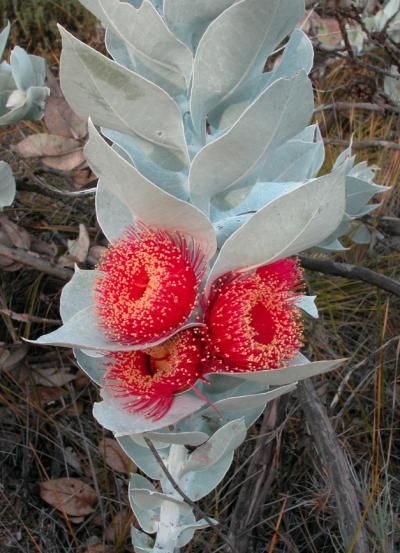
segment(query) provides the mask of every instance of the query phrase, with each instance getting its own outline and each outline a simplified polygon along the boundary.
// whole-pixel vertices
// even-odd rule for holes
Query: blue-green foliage
[[[36,120],[42,117],[46,99],[49,94],[49,89],[44,85],[46,73],[45,60],[41,57],[28,54],[25,50],[17,45],[12,51],[10,57],[10,63],[3,61],[0,65],[0,125],[8,125],[13,124],[23,119]],[[0,34],[0,59],[2,58],[10,30],[9,22],[7,26]]]

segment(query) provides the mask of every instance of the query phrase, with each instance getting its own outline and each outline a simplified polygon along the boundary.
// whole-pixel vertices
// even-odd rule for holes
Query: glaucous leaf
[[[30,86],[26,92],[18,89],[14,91],[10,97],[3,103],[0,94],[0,126],[14,124],[23,119],[35,121],[41,119],[46,101],[50,93],[49,88],[41,86]]]
[[[103,383],[103,377],[105,373],[106,369],[106,357],[100,356],[93,356],[89,355],[82,350],[74,349],[74,355],[77,363],[80,368],[96,385],[101,386]]]
[[[181,114],[176,104],[167,93],[153,83],[114,62],[78,40],[65,30],[60,28],[63,41],[60,70],[63,93],[73,109],[82,117],[91,117],[95,124],[139,137],[147,149],[146,154],[159,158],[167,169],[180,170],[188,164],[188,155],[183,130]],[[161,150],[164,156],[159,156]]]
[[[95,270],[85,270],[81,269],[77,266],[75,266],[75,271],[70,281],[62,289],[60,301],[60,314],[64,323],[81,310],[94,304],[93,289],[96,278],[99,276],[99,272]]]
[[[131,540],[134,547],[135,553],[153,553],[154,540],[148,535],[142,532],[133,526],[131,528]]]
[[[217,379],[225,374],[236,378],[271,386],[285,386],[313,376],[326,373],[336,369],[345,362],[345,359],[338,359],[336,360],[328,360],[324,361],[308,362],[297,364],[290,364],[289,366],[279,369],[263,370],[244,373],[220,373],[213,376]]]
[[[11,205],[14,199],[16,191],[16,184],[10,167],[5,161],[0,161],[0,210],[4,207]]]
[[[194,471],[202,471],[216,463],[223,457],[229,453],[233,452],[243,441],[246,435],[246,427],[243,419],[237,419],[227,423],[215,432],[208,441],[196,448],[189,456],[183,467],[181,475]]]
[[[263,166],[259,177],[261,181],[272,182],[304,181],[308,179],[313,178],[317,175],[325,159],[325,149],[321,134],[318,127],[315,127],[316,137],[315,141],[304,141],[296,138],[285,143],[270,151],[265,158],[263,162]]]
[[[156,83],[172,95],[185,94],[190,81],[193,59],[190,50],[172,34],[150,0],[144,0],[138,9],[127,3],[116,0],[99,0],[100,6],[104,13],[103,23],[122,39],[128,52],[136,67],[136,71],[151,81]]]
[[[94,404],[93,412],[94,416],[99,423],[106,428],[114,432],[117,437],[134,434],[139,434],[145,432],[155,431],[173,424],[182,419],[192,414],[205,405],[205,402],[192,394],[188,393],[176,396],[171,408],[165,416],[157,420],[146,418],[143,414],[130,412],[122,406],[122,400],[117,400],[111,397],[103,390],[102,394],[104,399],[102,402]]]
[[[315,303],[316,296],[310,296],[302,295],[295,303],[297,307],[298,307],[303,311],[309,315],[314,318],[318,318],[319,316],[317,307]]]
[[[205,0],[197,1],[195,6],[186,0],[164,0],[164,16],[169,27],[175,35],[191,48],[195,50],[200,39],[209,24],[226,9],[239,0]]]
[[[309,123],[313,110],[313,97],[311,83],[303,71],[290,79],[279,79],[263,92],[247,109],[231,129],[201,149],[192,162],[189,178],[191,200],[207,211],[207,199],[229,188],[234,188],[255,182],[263,159],[270,148],[278,145],[299,133]]]
[[[90,121],[89,126],[89,140],[85,148],[87,159],[93,170],[102,180],[102,186],[96,194],[100,194],[107,186],[131,212],[134,221],[139,220],[145,224],[166,230],[177,231],[188,234],[198,241],[204,254],[208,260],[214,255],[216,248],[216,240],[213,228],[208,218],[195,207],[165,192],[151,182],[138,172],[136,168],[123,159],[116,151],[109,146]]]
[[[164,169],[157,164],[151,161],[143,152],[131,136],[107,129],[102,129],[102,133],[116,144],[128,155],[129,159],[142,175],[155,184],[170,194],[186,201],[188,200],[189,195],[188,191],[187,176],[184,172],[175,172]]]
[[[331,234],[339,225],[343,217],[345,205],[345,167],[340,167],[331,173],[322,177],[308,181],[292,191],[273,200],[260,210],[227,239],[220,251],[216,261],[211,270],[208,282],[208,286],[217,278],[226,272],[233,270],[247,269],[272,262],[298,253],[316,245]],[[259,237],[255,242],[254,236]]]
[[[159,464],[155,458],[151,450],[146,446],[141,446],[129,436],[121,436],[116,439],[124,451],[134,462],[140,469],[143,472],[150,478],[154,480],[160,480],[165,476]],[[168,455],[168,449],[159,451],[158,452],[163,462],[166,462]]]
[[[10,31],[11,26],[9,20],[7,24],[2,30],[0,33],[0,59],[2,58],[8,39]]]
[[[237,90],[245,80],[261,73],[267,58],[286,35],[290,33],[304,12],[304,0],[242,0],[228,8],[208,26],[199,43],[194,60],[193,79],[190,106],[194,127],[198,130],[203,128],[206,115],[220,103],[225,100]]]
[[[275,63],[275,67],[267,73],[263,73],[245,81],[234,94],[218,105],[209,115],[209,121],[212,126],[219,129],[226,129],[233,125],[248,106],[253,102],[255,98],[274,82],[280,78],[286,78],[293,77],[297,72],[304,71],[307,75],[312,67],[314,54],[312,43],[304,32],[299,29],[294,29],[280,59]]]

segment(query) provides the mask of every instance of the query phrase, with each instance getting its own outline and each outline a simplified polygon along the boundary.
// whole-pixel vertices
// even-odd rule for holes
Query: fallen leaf
[[[113,518],[110,524],[106,527],[104,536],[106,541],[115,544],[120,543],[124,543],[128,537],[130,533],[131,525],[135,523],[135,518],[132,512],[126,509],[117,513]]]
[[[52,134],[42,133],[38,133],[27,137],[11,148],[24,158],[35,157],[58,156],[69,153],[81,148],[81,145],[79,141],[72,138],[68,138]]]
[[[90,239],[85,225],[81,224],[79,226],[79,234],[77,240],[68,240],[68,252],[64,255],[60,257],[59,262],[62,266],[67,267],[74,267],[75,263],[83,263],[86,259],[88,254],[90,243]]]
[[[106,247],[102,246],[94,246],[90,248],[87,261],[93,265],[97,265],[99,263],[100,259],[103,254],[107,249]]]
[[[137,468],[134,464],[120,447],[117,441],[111,438],[103,438],[99,443],[99,449],[100,453],[104,456],[105,461],[109,467],[118,472],[124,473],[128,473],[136,472]]]
[[[96,545],[91,545],[86,549],[84,553],[114,553],[112,548],[108,546],[101,544],[94,544]]]
[[[76,374],[71,374],[69,368],[63,367],[58,368],[47,368],[43,369],[37,368],[33,369],[32,373],[32,377],[35,383],[38,384],[49,387],[61,387],[72,381],[76,379]]]
[[[66,153],[63,155],[51,157],[43,157],[41,160],[43,164],[50,168],[63,172],[68,172],[72,171],[80,166],[84,163],[86,163],[82,148]]]
[[[79,479],[71,478],[61,478],[42,482],[40,484],[40,495],[43,500],[58,510],[74,517],[81,517],[90,514],[94,511],[93,507],[97,501],[97,496],[92,487]]]
[[[11,221],[4,215],[0,215],[0,243],[8,247],[15,247],[25,249],[30,249],[31,241],[30,236],[28,232]],[[9,272],[16,271],[22,268],[23,264],[16,262],[5,256],[0,256],[0,270],[9,271]]]
[[[54,387],[50,388],[48,387],[40,386],[35,389],[34,392],[38,397],[41,403],[48,404],[59,400],[68,393],[64,388],[58,387]]]
[[[75,188],[79,189],[97,180],[97,176],[93,173],[89,167],[83,167],[75,170],[72,175],[73,181]]]
[[[50,132],[61,136],[67,137],[82,138],[86,136],[87,132],[87,122],[75,114],[63,97],[56,97],[50,96],[46,104],[46,108],[44,114],[44,120],[47,127]]]
[[[0,370],[10,371],[16,367],[26,357],[29,347],[27,344],[20,344],[11,350],[3,350],[5,351],[0,350]]]

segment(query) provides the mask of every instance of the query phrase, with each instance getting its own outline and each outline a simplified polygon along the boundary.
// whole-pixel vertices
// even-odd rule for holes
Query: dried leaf
[[[85,225],[81,224],[79,226],[79,234],[77,239],[72,241],[68,240],[68,253],[59,258],[59,263],[65,267],[74,267],[75,263],[83,263],[86,259],[88,254],[90,243],[90,239]]]
[[[87,549],[86,549],[84,553],[113,553],[113,549],[111,547],[101,544],[96,544],[94,545],[89,545]]]
[[[93,512],[93,507],[97,501],[97,496],[93,488],[81,480],[73,478],[61,478],[42,482],[40,484],[40,495],[43,500],[58,510],[74,517],[81,517],[89,514]]]
[[[0,215],[0,243],[8,247],[16,247],[26,249],[30,249],[31,241],[29,233],[24,229],[12,222],[4,215]],[[0,256],[0,269],[6,271],[12,272],[21,269],[23,265],[5,256]]]
[[[83,154],[83,150],[79,149],[59,156],[49,157],[43,157],[41,160],[44,165],[53,169],[65,172],[73,171],[75,169],[85,163],[85,158]]]
[[[47,102],[44,117],[45,124],[50,132],[51,133],[66,137],[83,138],[87,133],[87,123],[76,114],[73,111],[63,97],[52,97],[51,95]]]
[[[112,543],[124,543],[129,535],[131,525],[135,523],[135,518],[132,512],[126,509],[117,513],[112,520],[110,524],[106,527],[104,536],[106,541]]]
[[[35,389],[34,392],[38,397],[41,403],[46,404],[52,403],[59,400],[68,393],[64,388],[60,387],[51,387],[40,386]]]
[[[73,176],[73,183],[75,188],[79,189],[97,180],[97,176],[91,171],[89,167],[78,168],[78,169],[74,171]]]
[[[31,239],[29,234],[24,228],[20,227],[11,221],[4,215],[0,215],[0,243],[1,243],[9,247],[14,247],[26,249],[29,249],[31,244]]]
[[[100,453],[104,456],[105,461],[109,467],[118,472],[125,473],[130,474],[128,473],[136,472],[137,468],[134,464],[123,451],[120,447],[116,440],[109,438],[103,438],[99,443],[99,449]]]
[[[76,375],[70,373],[70,369],[65,367],[61,367],[59,368],[55,368],[35,369],[32,373],[32,377],[35,383],[38,384],[49,387],[61,387],[72,381],[76,378]]]
[[[101,257],[106,250],[107,248],[103,246],[94,246],[90,248],[87,261],[88,260],[92,265],[97,265],[99,262]]]
[[[64,154],[69,153],[82,147],[79,141],[74,139],[56,135],[44,133],[38,133],[27,137],[12,148],[20,155],[25,158],[34,157],[60,156]]]
[[[9,371],[13,369],[26,357],[29,347],[27,344],[21,344],[16,347],[10,351],[5,349],[4,350],[0,349],[0,370]]]

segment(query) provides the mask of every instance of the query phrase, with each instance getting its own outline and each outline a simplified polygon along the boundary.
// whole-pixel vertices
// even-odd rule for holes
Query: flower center
[[[203,257],[193,240],[190,247],[184,237],[178,233],[171,235],[166,232],[144,228],[138,232],[130,230],[121,238],[109,247],[99,263],[99,275],[95,288],[95,296],[96,310],[102,327],[109,339],[126,344],[144,344],[153,342],[165,337],[182,325],[189,316],[196,302],[198,286],[204,268]]]

